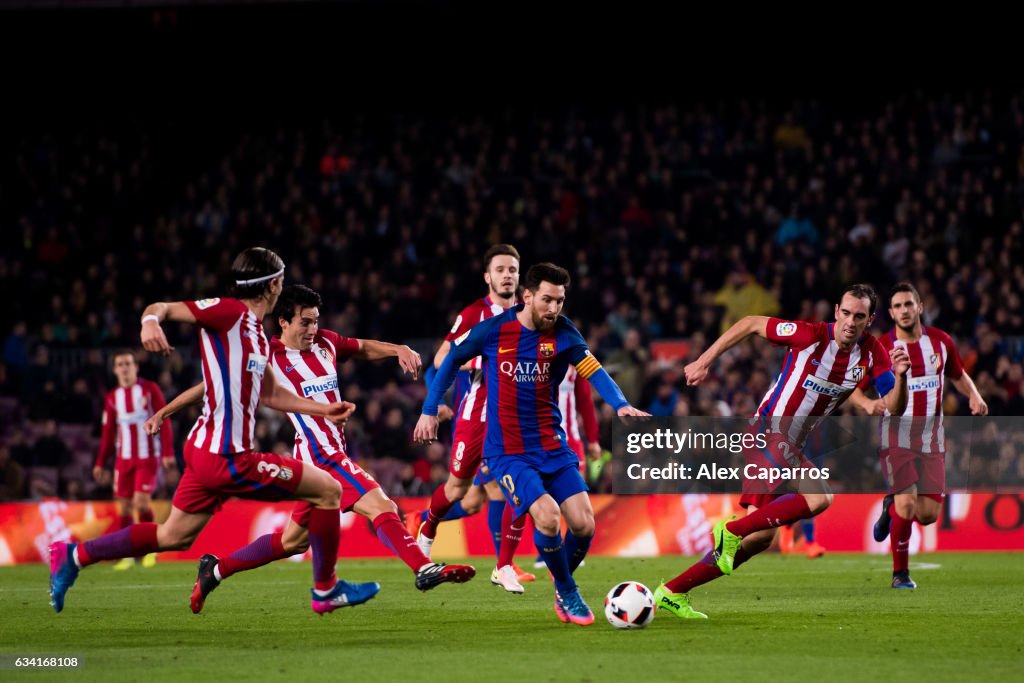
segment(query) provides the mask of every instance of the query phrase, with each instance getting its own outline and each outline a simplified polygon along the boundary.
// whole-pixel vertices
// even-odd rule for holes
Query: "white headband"
[[[248,280],[236,280],[236,286],[246,286],[276,279],[284,274],[284,267],[275,273],[265,276]]]

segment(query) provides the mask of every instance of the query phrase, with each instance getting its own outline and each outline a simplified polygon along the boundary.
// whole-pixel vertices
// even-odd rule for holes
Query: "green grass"
[[[887,558],[833,554],[812,562],[802,557],[765,556],[693,593],[693,604],[712,618],[704,623],[683,622],[662,611],[645,631],[618,631],[603,621],[603,594],[619,580],[640,580],[652,588],[689,564],[687,558],[629,559],[591,558],[576,575],[599,620],[589,628],[559,624],[552,611],[552,587],[546,579],[529,585],[524,596],[511,596],[490,585],[485,570],[469,585],[445,585],[423,595],[414,589],[410,572],[397,561],[343,562],[339,567],[349,580],[380,580],[384,590],[369,604],[320,617],[310,612],[308,600],[309,565],[284,562],[233,577],[210,597],[202,616],[191,615],[187,600],[194,577],[193,563],[164,563],[151,570],[112,571],[108,564],[87,569],[69,593],[64,612],[56,616],[46,602],[47,568],[34,566],[0,569],[0,654],[77,654],[85,657],[86,669],[76,672],[0,672],[2,680],[162,680],[273,679],[352,681],[640,681],[703,678],[724,683],[770,679],[809,680],[837,677],[846,680],[1019,680],[1024,664],[1024,554],[933,554],[914,558],[911,571],[921,588],[912,592],[890,590]]]

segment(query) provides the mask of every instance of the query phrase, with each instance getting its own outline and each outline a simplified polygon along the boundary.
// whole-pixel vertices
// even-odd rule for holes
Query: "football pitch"
[[[43,565],[0,568],[0,655],[79,656],[85,667],[76,671],[1,671],[1,680],[256,680],[277,679],[347,681],[632,681],[701,679],[727,682],[749,680],[1020,680],[1024,666],[1024,554],[998,553],[914,555],[910,568],[920,587],[914,592],[890,589],[888,557],[831,554],[819,559],[773,555],[758,558],[735,573],[694,591],[693,605],[711,616],[707,621],[683,621],[661,611],[646,630],[620,631],[608,625],[603,616],[604,592],[621,580],[638,580],[652,588],[690,563],[688,558],[622,559],[591,557],[576,575],[598,620],[590,628],[559,623],[552,610],[553,589],[543,569],[524,595],[514,597],[489,583],[489,563],[477,557],[478,577],[466,585],[443,585],[425,594],[414,589],[411,572],[397,561],[341,561],[338,571],[352,581],[378,580],[384,588],[372,602],[319,617],[309,609],[310,564],[283,562],[233,577],[211,595],[201,616],[191,615],[187,602],[195,574],[195,563],[163,563],[154,568],[114,572],[109,564],[88,568],[68,594],[64,612],[57,616],[47,602],[47,570]]]

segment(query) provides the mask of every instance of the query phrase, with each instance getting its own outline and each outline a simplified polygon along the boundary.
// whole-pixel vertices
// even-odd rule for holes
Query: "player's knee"
[[[553,536],[559,533],[560,529],[560,516],[557,507],[552,506],[550,509],[547,507],[541,507],[533,512],[533,518],[535,527],[543,534],[549,536]]]
[[[325,482],[324,489],[320,494],[318,498],[318,507],[326,509],[337,509],[340,505],[342,493],[341,487],[339,483],[333,479],[327,478]]]
[[[307,551],[310,545],[308,535],[305,537],[290,539],[286,538],[282,539],[282,549],[289,555],[296,555],[304,553]]]
[[[462,508],[467,516],[477,514],[483,507],[483,498],[475,496],[471,497],[467,496],[462,499]]]
[[[593,515],[588,515],[583,518],[575,520],[568,526],[575,537],[581,538],[592,537],[595,532],[595,523]]]
[[[804,494],[806,503],[812,515],[816,515],[820,514],[828,508],[833,503],[833,495],[830,491],[826,493]]]
[[[922,510],[918,509],[916,512],[915,518],[918,523],[923,526],[931,525],[937,521],[939,512],[930,510]]]
[[[919,516],[917,503],[916,496],[909,496],[907,497],[902,497],[894,502],[895,512],[901,517],[905,519],[912,519],[916,516]]]
[[[464,485],[461,480],[454,480],[450,479],[445,484],[445,495],[448,500],[453,503],[464,499],[466,496],[469,489],[469,480]]]

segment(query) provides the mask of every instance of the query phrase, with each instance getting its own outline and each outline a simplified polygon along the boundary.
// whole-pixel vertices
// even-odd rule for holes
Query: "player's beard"
[[[896,323],[898,328],[904,333],[908,335],[913,335],[920,319],[916,319],[911,321],[909,325],[905,325],[899,322]]]
[[[511,299],[515,296],[516,288],[514,287],[509,292],[499,291],[492,285],[491,288],[491,293],[495,296],[502,299],[506,300],[506,301]]]
[[[547,331],[553,328],[556,321],[557,321],[557,317],[553,320],[548,320],[543,317],[543,315],[538,315],[536,311],[531,311],[534,328],[539,331]]]

